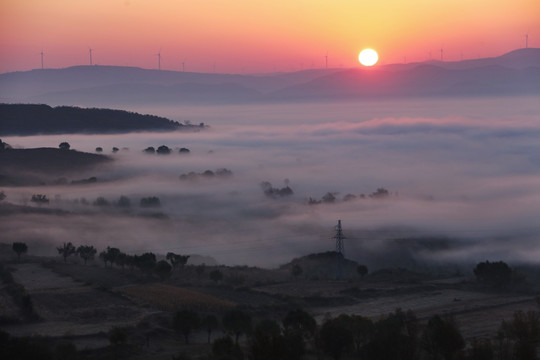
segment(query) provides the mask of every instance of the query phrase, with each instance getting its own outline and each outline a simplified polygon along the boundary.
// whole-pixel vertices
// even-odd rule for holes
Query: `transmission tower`
[[[341,224],[341,220],[338,220],[338,223],[336,227],[336,233],[334,237],[333,237],[336,241],[337,264],[336,275],[336,279],[341,279],[343,276],[343,270],[344,248],[344,240],[345,238],[343,234]]]

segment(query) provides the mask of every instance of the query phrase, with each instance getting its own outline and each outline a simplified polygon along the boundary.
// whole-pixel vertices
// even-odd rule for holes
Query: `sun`
[[[378,61],[378,55],[376,51],[372,49],[368,48],[361,51],[358,58],[360,63],[365,66],[371,66],[375,65]]]

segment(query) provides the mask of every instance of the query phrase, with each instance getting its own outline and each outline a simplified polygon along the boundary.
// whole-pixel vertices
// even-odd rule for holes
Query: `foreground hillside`
[[[44,183],[48,179],[57,179],[61,176],[72,174],[81,174],[81,172],[92,169],[100,165],[106,164],[112,161],[110,157],[102,155],[82,152],[71,150],[65,150],[54,148],[14,149],[8,148],[0,151],[0,185],[18,186]]]
[[[193,128],[193,126],[181,124],[165,118],[152,115],[144,115],[127,111],[106,109],[88,109],[64,106],[54,108],[46,105],[28,104],[0,104],[0,135],[64,134],[71,133],[86,133],[90,134],[107,133],[121,133],[139,131],[168,131]]]
[[[276,270],[237,266],[186,265],[174,269],[163,260],[156,262],[154,271],[147,270],[146,262],[138,262],[133,266],[117,260],[103,264],[101,254],[86,263],[76,256],[38,257],[23,253],[19,262],[8,244],[0,244],[0,273],[3,285],[0,291],[0,355],[29,356],[31,351],[39,351],[41,359],[57,359],[51,355],[69,353],[78,358],[91,359],[196,359],[204,360],[241,359],[372,359],[442,359],[442,353],[453,355],[447,359],[526,359],[503,355],[523,350],[512,333],[498,332],[504,319],[509,330],[520,324],[535,326],[540,323],[533,287],[518,291],[513,286],[487,287],[469,276],[438,277],[428,274],[413,273],[404,269],[387,269],[363,276],[355,275],[341,281],[326,279],[313,280],[308,266],[300,274],[284,269],[291,265],[320,266],[322,273],[333,273],[334,265],[327,261],[330,253],[308,255]],[[477,357],[478,350],[488,352],[492,357]],[[526,330],[521,336],[531,338]],[[530,343],[537,346],[538,338]],[[409,357],[400,356],[407,351]]]

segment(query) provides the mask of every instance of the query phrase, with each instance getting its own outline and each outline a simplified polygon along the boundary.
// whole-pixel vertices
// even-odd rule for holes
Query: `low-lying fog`
[[[54,147],[67,140],[73,149],[91,152],[99,145],[116,160],[111,166],[69,179],[74,180],[93,175],[99,179],[95,184],[33,187],[3,188],[9,202],[27,205],[32,194],[46,194],[51,200],[48,207],[69,210],[69,215],[29,214],[5,217],[0,226],[3,242],[26,241],[30,249],[51,255],[63,241],[72,241],[74,245],[93,244],[100,250],[107,246],[118,247],[125,252],[192,253],[214,256],[219,263],[275,267],[297,256],[334,249],[333,228],[342,219],[346,257],[366,264],[372,268],[389,265],[405,265],[413,259],[436,263],[490,260],[538,262],[540,250],[540,105],[537,98],[508,97],[502,98],[409,100],[305,104],[159,108],[132,108],[127,110],[166,116],[174,120],[211,125],[207,130],[194,133],[143,133],[116,135],[69,135],[10,137],[1,139],[15,147]],[[232,176],[180,181],[179,176],[191,172],[199,173],[223,168],[232,170]],[[294,192],[291,196],[266,197],[260,184],[266,180],[278,189],[289,185]],[[114,206],[95,206],[91,203],[101,196],[114,205],[122,194],[131,199],[131,211],[126,211]],[[139,199],[157,195],[162,206],[151,210],[139,208]],[[170,155],[143,154],[143,148],[162,145],[175,149]],[[334,203],[308,204],[310,198],[319,202],[327,192],[335,196]],[[381,199],[368,197],[379,188],[388,189],[389,196]],[[419,239],[431,237],[430,241],[394,241],[412,237]],[[159,212],[166,216],[138,216],[145,212]],[[178,154],[179,147],[190,148],[190,155]],[[351,201],[342,200],[348,194],[357,195]],[[111,153],[113,146],[126,149]]]

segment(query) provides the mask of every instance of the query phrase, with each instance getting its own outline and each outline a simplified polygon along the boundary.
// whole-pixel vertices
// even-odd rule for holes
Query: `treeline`
[[[149,131],[153,130],[168,131],[186,128],[197,128],[204,127],[204,124],[196,125],[184,124],[161,117],[119,110],[71,107],[63,106],[54,108],[47,105],[27,104],[0,104],[0,135],[60,134],[71,133],[117,133],[137,131]]]

